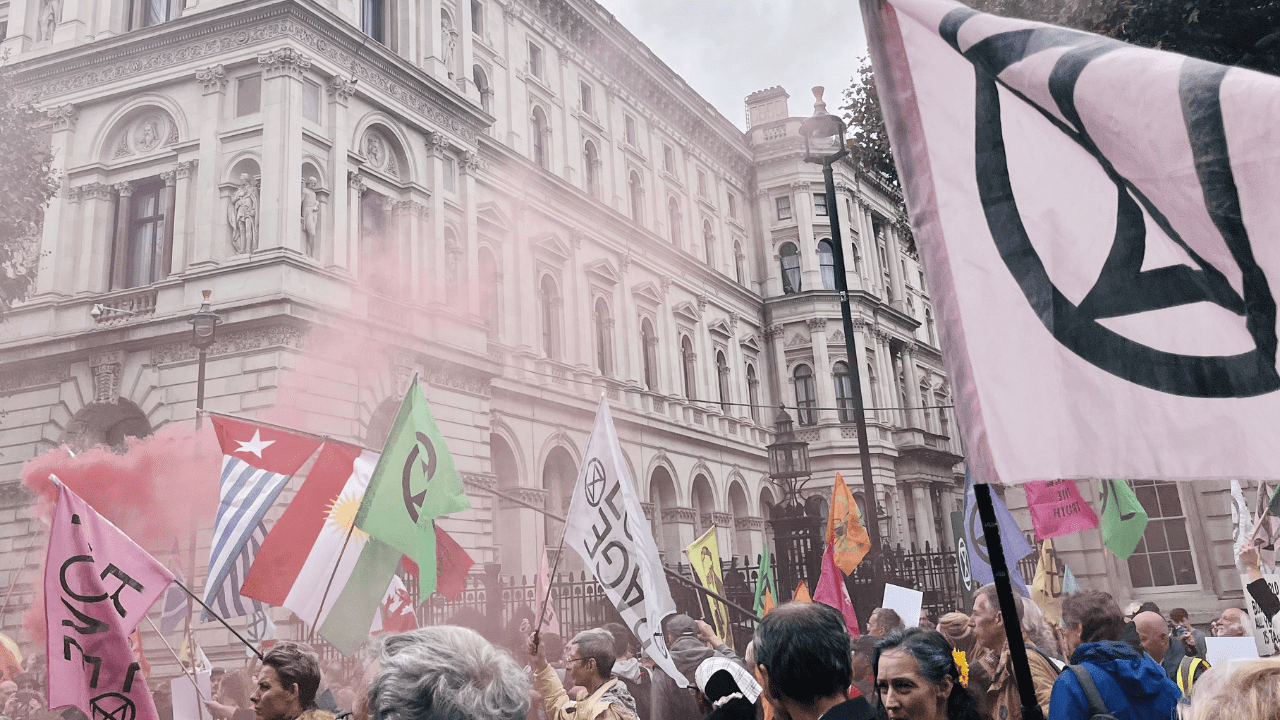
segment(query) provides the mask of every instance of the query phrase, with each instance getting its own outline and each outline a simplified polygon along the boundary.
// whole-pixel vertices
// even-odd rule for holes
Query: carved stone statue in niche
[[[384,163],[384,150],[381,138],[374,134],[370,133],[366,139],[366,157],[373,166],[381,168]]]
[[[240,185],[230,198],[227,213],[227,219],[232,229],[231,243],[236,253],[255,252],[258,245],[257,224],[259,203],[257,185],[247,173],[241,173]]]
[[[317,234],[320,206],[316,191],[319,186],[318,180],[313,176],[309,176],[303,181],[301,211],[301,221],[305,252],[308,256],[315,257]]]
[[[40,41],[52,40],[54,32],[59,21],[60,9],[61,0],[42,0],[39,11],[37,33],[37,40]]]
[[[459,33],[455,30],[451,21],[448,17],[443,17],[441,30],[442,40],[442,55],[444,63],[448,73],[448,77],[452,78],[454,74],[456,47]]]

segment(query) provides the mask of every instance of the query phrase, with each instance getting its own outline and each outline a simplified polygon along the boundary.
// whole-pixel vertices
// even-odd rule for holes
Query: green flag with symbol
[[[399,409],[356,516],[355,525],[373,538],[383,541],[419,564],[420,597],[425,601],[435,589],[437,575],[434,518],[471,507],[460,474],[415,376]]]
[[[776,603],[778,596],[768,545],[766,540],[762,547],[762,552],[760,556],[760,564],[754,601],[754,613],[763,617],[765,609],[764,604],[766,589]]]
[[[1126,560],[1131,556],[1141,540],[1148,522],[1148,515],[1127,480],[1100,480],[1102,497],[1101,527],[1105,546],[1121,559]]]

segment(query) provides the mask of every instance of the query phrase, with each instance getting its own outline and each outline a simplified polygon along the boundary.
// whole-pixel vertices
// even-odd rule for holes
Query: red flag
[[[382,623],[381,632],[396,633],[403,632],[417,628],[418,624],[412,601],[407,588],[399,576],[394,576],[387,594],[384,598],[381,610]]]
[[[474,561],[458,543],[436,524],[435,529],[436,536],[437,576],[436,592],[450,600],[456,599],[465,588],[468,575]],[[418,565],[411,558],[404,556],[401,561],[402,565],[410,575],[417,577],[420,571]]]
[[[844,581],[844,576],[835,561],[833,545],[828,544],[823,554],[820,577],[813,593],[813,601],[828,605],[840,611],[852,637],[859,637],[858,620]]]
[[[1031,481],[1024,485],[1027,500],[1036,537],[1043,540],[1077,532],[1098,526],[1099,520],[1093,509],[1082,497],[1074,480]]]
[[[800,581],[794,594],[791,602],[812,602],[812,598],[805,582],[804,581]]]

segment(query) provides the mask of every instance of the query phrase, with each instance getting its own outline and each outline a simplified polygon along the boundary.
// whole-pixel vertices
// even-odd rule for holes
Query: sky
[[[812,86],[825,85],[828,110],[835,113],[866,49],[858,0],[597,0],[633,34],[735,125],[746,130],[744,97],[755,91],[781,84],[789,94],[790,116],[807,116],[813,113]]]

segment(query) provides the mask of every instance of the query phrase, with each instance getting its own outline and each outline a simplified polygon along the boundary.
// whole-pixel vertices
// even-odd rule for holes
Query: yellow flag
[[[720,595],[724,594],[723,582],[716,530],[714,524],[706,533],[688,546],[686,552],[696,577],[702,586]],[[711,612],[713,624],[718,635],[732,648],[733,640],[727,606],[709,596],[706,599]]]
[[[849,574],[856,568],[870,549],[870,539],[860,520],[856,503],[840,473],[837,473],[834,481],[825,541],[833,547],[833,555],[836,564],[845,575]]]
[[[792,598],[792,602],[813,602],[809,591],[804,581],[801,580]]]
[[[1063,569],[1053,549],[1052,539],[1046,539],[1040,543],[1038,563],[1031,587],[1031,597],[1041,610],[1047,622],[1052,626],[1056,626],[1061,618],[1061,596],[1063,592]]]
[[[767,587],[764,592],[764,597],[762,603],[762,607],[761,616],[767,615],[775,606],[775,602],[770,591]]]

